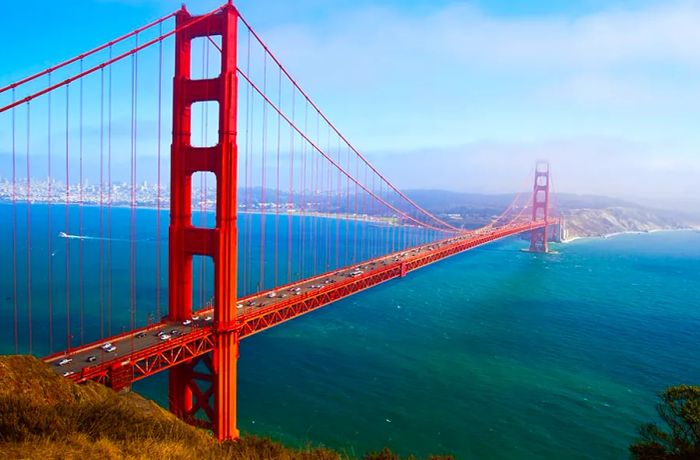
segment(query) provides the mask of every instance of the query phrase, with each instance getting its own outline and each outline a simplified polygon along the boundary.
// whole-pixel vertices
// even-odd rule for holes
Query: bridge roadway
[[[404,276],[409,272],[450,256],[496,240],[542,227],[545,221],[533,222],[528,221],[508,224],[497,228],[484,228],[391,254],[239,299],[237,305],[236,327],[240,338],[244,338],[388,280]],[[190,324],[166,320],[103,340],[57,353],[43,359],[59,373],[77,382],[95,380],[118,390],[135,381],[209,352],[214,348],[215,327],[213,308],[205,308],[195,312]],[[107,342],[117,348],[110,352],[101,347]],[[62,360],[71,360],[61,365]],[[557,222],[550,220],[549,225]]]

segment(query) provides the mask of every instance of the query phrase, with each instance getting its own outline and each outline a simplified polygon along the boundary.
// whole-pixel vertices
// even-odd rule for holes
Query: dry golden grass
[[[236,442],[219,444],[205,431],[186,424],[164,409],[134,393],[120,394],[93,382],[77,385],[59,376],[39,360],[26,356],[0,356],[0,452],[2,458],[19,459],[81,459],[225,459],[338,460],[347,456],[323,447],[288,448],[267,438],[244,436]],[[364,456],[368,460],[394,460],[399,458],[386,449]]]

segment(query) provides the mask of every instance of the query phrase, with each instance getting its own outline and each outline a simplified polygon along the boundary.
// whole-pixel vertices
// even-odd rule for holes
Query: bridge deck
[[[450,256],[496,240],[542,227],[545,222],[528,222],[472,232],[395,253],[243,298],[238,300],[236,323],[240,338],[244,338],[376,285]],[[44,358],[58,372],[77,382],[95,380],[118,389],[135,381],[212,351],[214,347],[215,327],[212,308],[198,310],[190,324],[170,321],[164,321],[139,329],[70,350],[70,355],[64,351]],[[116,351],[108,352],[100,347],[108,341],[115,346]],[[163,330],[171,337],[163,339],[157,335]],[[64,357],[72,359],[68,364],[58,365]]]

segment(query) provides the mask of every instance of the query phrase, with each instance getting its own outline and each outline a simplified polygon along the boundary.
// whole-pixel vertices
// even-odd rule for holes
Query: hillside
[[[649,232],[663,230],[675,230],[693,228],[698,228],[698,220],[668,213],[641,208],[619,207],[612,207],[601,209],[592,209],[588,208],[567,210],[563,212],[565,220],[563,239],[568,240],[580,237],[602,237],[625,232]]]
[[[326,448],[309,447],[302,449],[290,449],[268,439],[245,435],[239,442],[219,444],[205,431],[188,425],[154,403],[134,393],[118,394],[107,388],[93,382],[77,385],[59,376],[40,360],[29,356],[0,356],[0,452],[5,458],[78,459],[156,458],[167,459],[268,459],[338,460],[346,456]],[[389,460],[398,458],[386,450],[379,453],[366,455],[366,459],[380,458]]]
[[[564,239],[571,239],[581,237],[597,237],[624,232],[643,232],[695,228],[700,228],[700,216],[679,212],[645,207],[629,201],[603,196],[558,193],[552,200],[552,205],[558,214],[564,217],[565,223]],[[485,195],[469,193],[461,193],[436,190],[412,190],[407,193],[420,205],[450,221],[453,225],[472,228],[484,225],[496,216],[514,200],[516,194]]]

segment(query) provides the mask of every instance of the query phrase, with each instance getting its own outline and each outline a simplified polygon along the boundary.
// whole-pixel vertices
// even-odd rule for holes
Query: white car
[[[184,326],[187,326],[191,324],[193,322],[190,320],[186,320],[182,322],[183,327]]]
[[[243,308],[243,304],[237,304],[237,309],[241,309]]]
[[[205,322],[206,321],[208,322],[213,320],[214,319],[210,316],[206,316],[205,318]]]
[[[266,296],[269,298],[273,298],[277,297],[277,296],[276,292],[271,292]]]
[[[167,340],[169,340],[171,337],[171,335],[167,334],[162,334],[161,336],[160,334],[160,339],[164,341]]]
[[[73,361],[72,360],[71,358],[62,358],[58,363],[59,366],[63,366],[68,364]]]
[[[67,377],[76,373],[73,371],[67,371],[62,374],[64,375],[62,376]]]
[[[117,347],[113,345],[108,346],[110,347],[104,349],[105,351],[109,353],[113,352],[117,350]]]
[[[197,315],[193,315],[192,318],[193,321],[197,321],[201,318]]]
[[[104,344],[100,347],[104,350],[108,350],[107,349],[112,347],[113,345],[109,342],[108,342]]]

